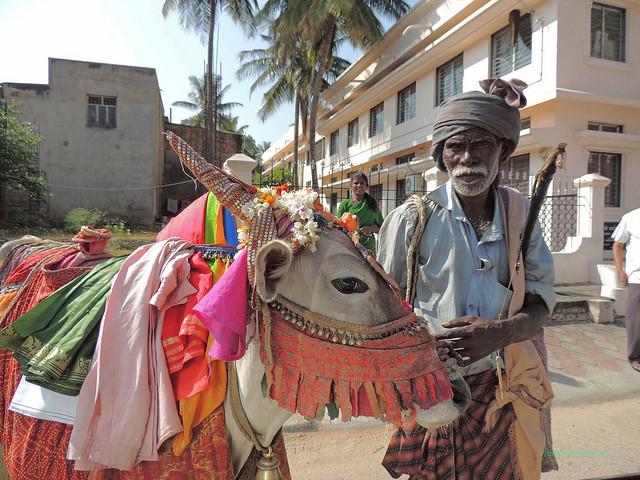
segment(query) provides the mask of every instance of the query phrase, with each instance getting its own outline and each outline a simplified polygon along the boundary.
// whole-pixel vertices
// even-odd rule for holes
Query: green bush
[[[83,225],[99,228],[103,223],[105,221],[106,213],[97,209],[89,210],[82,208],[75,208],[68,213],[65,217],[64,228],[71,233],[78,233]]]

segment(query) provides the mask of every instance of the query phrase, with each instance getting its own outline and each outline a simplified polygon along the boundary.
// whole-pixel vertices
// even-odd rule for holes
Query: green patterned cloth
[[[0,348],[6,348],[14,352],[13,356],[21,365],[21,373],[26,376],[28,381],[54,391],[68,395],[77,395],[90,367],[99,331],[100,323],[111,286],[111,281],[127,257],[123,256],[110,259],[70,282],[57,290],[0,332]]]

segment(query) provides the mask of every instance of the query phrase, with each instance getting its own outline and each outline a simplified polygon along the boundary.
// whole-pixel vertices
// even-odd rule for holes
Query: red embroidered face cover
[[[424,410],[452,398],[453,394],[446,370],[436,354],[436,342],[413,312],[382,326],[369,327],[347,324],[311,313],[279,297],[278,301],[263,307],[260,324],[261,336],[261,360],[265,364],[269,397],[277,401],[280,407],[313,419],[321,405],[334,403],[341,412],[343,421],[347,421],[353,416],[386,416],[388,421],[398,424],[402,422],[401,410],[408,410],[410,416],[415,414],[414,403]]]

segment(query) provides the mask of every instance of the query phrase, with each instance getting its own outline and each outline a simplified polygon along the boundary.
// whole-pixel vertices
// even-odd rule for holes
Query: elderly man
[[[427,195],[418,204],[406,203],[390,213],[380,232],[379,262],[404,290],[413,268],[416,286],[410,285],[409,299],[436,338],[449,341],[462,358],[459,369],[471,388],[472,400],[466,412],[448,427],[430,431],[414,423],[403,424],[393,438],[382,463],[394,478],[407,473],[412,480],[457,478],[476,479],[539,478],[543,458],[548,456],[542,408],[547,407],[553,394],[541,359],[543,343],[538,339],[545,320],[555,304],[552,258],[537,224],[524,259],[524,269],[514,269],[519,234],[526,212],[525,200],[517,192],[497,186],[500,165],[510,157],[518,143],[520,128],[519,109],[527,103],[521,91],[524,82],[489,79],[480,83],[485,92],[469,92],[452,97],[441,105],[434,126],[431,152],[438,168],[449,173],[449,182]],[[421,208],[432,213],[422,231],[418,228]],[[420,249],[411,265],[412,248]],[[530,339],[538,335],[537,348]],[[558,468],[551,456],[551,465],[546,468]]]

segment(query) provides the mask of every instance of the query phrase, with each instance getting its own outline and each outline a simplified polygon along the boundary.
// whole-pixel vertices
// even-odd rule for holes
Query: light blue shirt
[[[512,293],[507,287],[510,273],[497,192],[494,192],[494,213],[493,222],[479,241],[449,182],[428,195],[435,203],[435,208],[428,222],[420,244],[420,254],[414,311],[427,322],[429,330],[433,333],[445,330],[442,323],[467,315],[474,315],[491,319],[498,319],[501,310],[505,319]],[[388,216],[380,230],[378,260],[388,274],[395,279],[403,290],[407,287],[407,254],[417,221],[417,210],[414,204],[408,203],[393,210]],[[549,250],[543,238],[540,226],[536,223],[524,263],[526,292],[540,295],[551,313],[555,305],[553,261]]]

